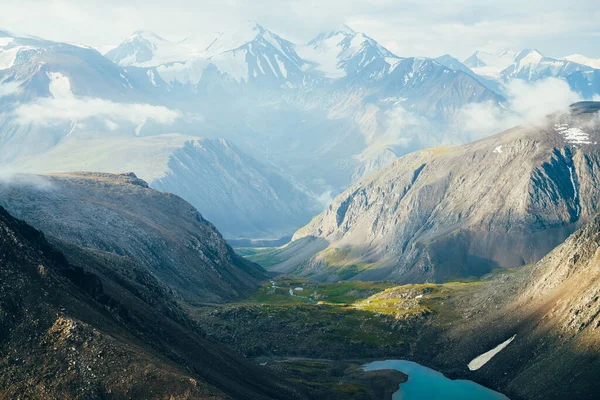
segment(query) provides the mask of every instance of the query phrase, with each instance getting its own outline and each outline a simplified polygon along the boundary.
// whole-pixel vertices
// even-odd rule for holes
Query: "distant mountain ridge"
[[[530,82],[552,77],[568,80],[570,75],[582,72],[592,71],[600,66],[592,60],[580,55],[569,56],[559,59],[546,56],[536,49],[525,49],[518,51],[505,49],[496,54],[477,51],[471,56],[464,60],[464,64],[479,75],[506,83],[514,79],[518,79]],[[572,86],[577,92],[581,93],[587,98],[588,94],[580,91],[577,87]]]

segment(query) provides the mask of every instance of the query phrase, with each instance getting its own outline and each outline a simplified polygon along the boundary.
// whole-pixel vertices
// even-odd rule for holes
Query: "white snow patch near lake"
[[[421,294],[419,295],[418,295],[414,298],[417,299],[423,298],[423,295]]]
[[[501,146],[497,146],[494,150],[493,153],[501,154],[502,152],[502,145],[499,145]]]
[[[496,355],[510,344],[514,340],[517,335],[515,334],[509,339],[497,346],[493,349],[473,359],[468,365],[469,370],[474,371],[479,369],[485,365],[488,362]]]
[[[296,291],[301,291],[305,290],[301,287],[297,287],[293,289]]]

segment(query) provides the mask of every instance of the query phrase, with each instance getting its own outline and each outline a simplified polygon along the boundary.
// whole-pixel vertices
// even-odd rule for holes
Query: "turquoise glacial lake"
[[[414,362],[402,360],[387,360],[385,361],[376,361],[365,365],[364,370],[369,371],[387,369],[394,369],[408,375],[408,381],[404,383],[400,384],[400,390],[393,395],[393,400],[508,400],[508,398],[502,394],[468,380],[453,380],[446,377],[441,373]]]

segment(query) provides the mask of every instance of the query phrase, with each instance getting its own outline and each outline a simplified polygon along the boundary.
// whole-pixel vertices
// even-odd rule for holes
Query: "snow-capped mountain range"
[[[566,56],[562,59],[551,58],[544,55],[536,49],[525,49],[518,52],[508,49],[504,49],[497,53],[489,53],[477,51],[471,56],[464,60],[464,64],[477,74],[489,78],[505,82],[515,79],[519,79],[527,81],[534,81],[549,77],[553,77],[566,79],[571,74],[582,71],[589,71],[600,66],[598,61],[579,55]]]
[[[586,99],[600,94],[600,72],[594,68],[596,60],[574,55],[561,60],[545,57],[535,50],[506,51],[496,54],[477,52],[463,62],[449,55],[436,58],[398,56],[367,35],[343,26],[322,33],[305,44],[293,43],[253,21],[209,39],[191,38],[173,42],[155,33],[138,31],[104,55],[90,47],[19,36],[0,30],[0,165],[39,173],[92,168],[110,173],[128,167],[155,186],[184,196],[230,237],[272,237],[292,232],[313,214],[317,201],[323,207],[331,197],[365,175],[375,171],[407,152],[443,144],[458,144],[479,137],[464,131],[460,116],[465,107],[482,103],[505,107],[504,85],[515,79],[533,81],[551,77],[562,79]],[[246,213],[268,204],[274,215],[249,222]],[[193,142],[225,139],[226,146],[194,146]],[[233,191],[223,184],[237,178],[244,182]],[[167,139],[172,145],[163,153],[155,148]],[[269,187],[259,199],[254,193],[255,187]],[[224,222],[231,209],[236,209],[234,220]],[[284,217],[297,226],[282,226]],[[214,158],[201,156],[210,148]],[[122,161],[112,162],[111,151]],[[218,174],[207,173],[210,164]],[[243,230],[232,229],[237,223]],[[251,204],[241,204],[240,197]]]

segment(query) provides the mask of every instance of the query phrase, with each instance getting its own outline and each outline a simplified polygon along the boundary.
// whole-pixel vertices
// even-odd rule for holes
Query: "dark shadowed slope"
[[[43,234],[21,221],[15,219],[0,207],[0,370],[0,398],[34,398],[107,399],[140,398],[158,399],[295,398],[294,391],[276,383],[276,379],[250,365],[205,336],[201,329],[187,318],[164,287],[151,275],[129,258],[63,245],[69,251],[68,259],[44,238]]]
[[[264,270],[236,255],[212,224],[208,222],[189,204],[175,195],[162,193],[148,188],[145,182],[130,174],[119,175],[95,173],[75,173],[41,177],[30,175],[16,175],[8,182],[0,183],[0,204],[7,208],[13,215],[26,221],[47,234],[72,244],[132,258],[162,283],[172,288],[177,296],[192,302],[219,302],[238,298],[255,290],[259,281],[265,279]]]

